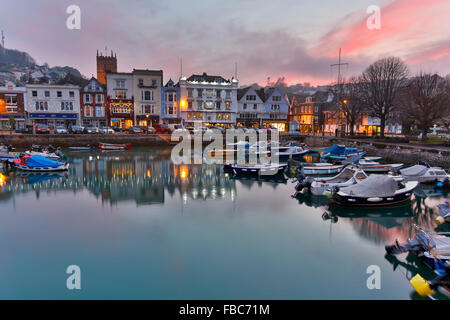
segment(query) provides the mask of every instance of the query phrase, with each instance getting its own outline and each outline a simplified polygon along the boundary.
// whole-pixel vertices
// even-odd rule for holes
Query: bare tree
[[[450,115],[450,80],[435,74],[421,72],[409,80],[405,88],[399,96],[398,102],[401,112],[405,117],[416,125],[421,131],[423,140],[427,140],[427,135],[429,128],[433,126],[437,120],[441,120]]]
[[[389,57],[378,60],[371,65],[363,72],[361,78],[360,89],[361,97],[367,107],[372,114],[380,119],[380,129],[381,135],[383,138],[387,119],[394,110],[394,100],[400,88],[404,87],[408,74],[408,69],[405,63],[400,59],[396,57]]]
[[[361,95],[360,84],[360,79],[356,77],[351,77],[350,79],[342,81],[339,86],[336,85],[331,87],[331,92],[334,96],[339,97],[340,101],[338,101],[339,107],[337,111],[338,113],[342,113],[345,118],[346,123],[349,128],[350,135],[354,135],[354,128],[357,123],[361,121],[364,108],[364,102]]]

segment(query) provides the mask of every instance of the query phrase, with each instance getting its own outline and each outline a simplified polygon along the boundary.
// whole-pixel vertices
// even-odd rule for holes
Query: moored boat
[[[304,175],[324,175],[337,174],[343,169],[344,165],[340,165],[327,163],[303,163],[299,169],[300,170],[301,170]]]
[[[91,147],[89,146],[81,146],[77,147],[70,147],[68,148],[72,151],[90,151],[91,149]]]
[[[360,151],[356,148],[351,148],[340,145],[333,145],[327,149],[321,154],[321,158],[323,159],[340,160],[344,160],[348,158],[349,157],[359,155],[357,156],[363,157],[365,154],[365,152]]]
[[[130,144],[119,144],[101,143],[100,141],[99,146],[99,148],[103,150],[126,150],[131,149],[132,145]]]
[[[264,175],[268,176],[271,175],[275,175],[283,172],[287,168],[287,164],[273,163],[268,164],[224,164],[224,170],[233,172],[234,174],[257,175]]]
[[[402,163],[394,164],[381,164],[378,162],[361,159],[359,162],[359,164],[364,171],[373,173],[378,172],[387,172],[391,170],[393,170],[400,169],[403,165]]]
[[[450,175],[443,169],[439,167],[432,167],[425,163],[422,162],[414,166],[399,170],[400,175],[406,180],[411,181],[417,181],[421,183],[425,183],[436,182],[442,179],[449,179]]]
[[[397,180],[392,177],[383,175],[372,175],[359,183],[346,187],[341,188],[332,195],[333,203],[340,205],[357,206],[386,206],[395,205],[410,200],[414,189],[418,186],[418,181],[410,181],[406,182]]]
[[[14,163],[17,169],[24,171],[42,172],[55,171],[64,171],[68,170],[69,166],[69,162],[64,162],[56,161],[40,155],[28,155],[30,156],[25,156],[18,159],[14,160]]]
[[[450,204],[447,200],[446,203],[438,205],[439,215],[440,216],[436,218],[435,221],[437,224],[441,224],[445,222],[450,222]]]

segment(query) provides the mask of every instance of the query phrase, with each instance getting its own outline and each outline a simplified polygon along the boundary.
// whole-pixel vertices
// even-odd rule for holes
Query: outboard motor
[[[312,177],[308,177],[306,178],[303,176],[302,180],[298,179],[298,182],[295,188],[295,189],[297,192],[301,192],[304,188],[309,188],[311,185],[314,179]]]
[[[54,152],[58,157],[63,158],[64,156],[64,155],[59,148],[58,149],[57,148],[55,152]]]

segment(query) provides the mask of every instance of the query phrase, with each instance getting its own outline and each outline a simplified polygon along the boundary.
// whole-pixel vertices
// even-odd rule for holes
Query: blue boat
[[[361,152],[356,148],[350,148],[340,145],[333,145],[324,151],[321,156],[322,159],[343,160],[347,159],[349,157],[354,156],[358,156],[362,157],[366,154],[365,152]]]
[[[25,171],[41,172],[56,171],[65,171],[69,169],[69,164],[67,161],[66,163],[53,160],[40,155],[36,155],[32,156],[25,156],[19,159],[14,160],[15,165],[17,169]]]

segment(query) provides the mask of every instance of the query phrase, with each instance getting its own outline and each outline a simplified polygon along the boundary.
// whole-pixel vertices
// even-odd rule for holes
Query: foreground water
[[[305,195],[293,199],[294,185],[290,180],[264,181],[234,178],[224,174],[220,165],[174,165],[170,160],[170,150],[135,149],[129,152],[97,153],[69,153],[70,171],[64,174],[42,174],[4,173],[0,181],[0,299],[292,299],[403,299],[418,298],[407,280],[418,271],[431,274],[411,257],[401,256],[399,262],[385,256],[384,245],[398,239],[406,239],[414,234],[413,223],[433,231],[436,206],[449,197],[429,187],[422,187],[412,202],[398,208],[370,210],[329,208],[327,199]],[[81,290],[68,290],[66,286],[66,267],[77,264],[81,270]],[[380,266],[381,274],[381,289],[369,290],[367,286],[367,268],[372,265]]]

